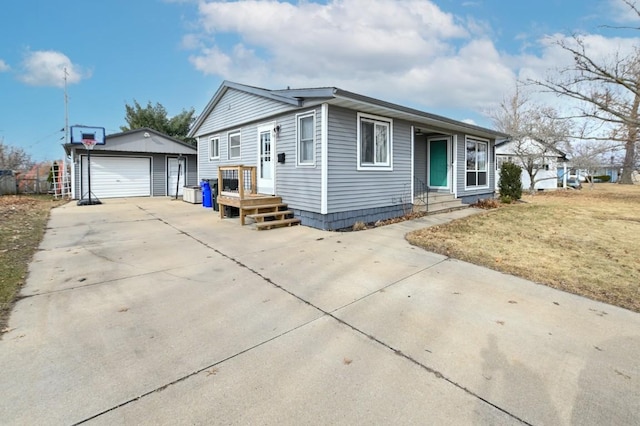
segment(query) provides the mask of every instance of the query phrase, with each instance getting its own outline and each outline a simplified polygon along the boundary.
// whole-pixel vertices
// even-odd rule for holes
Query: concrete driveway
[[[0,342],[0,418],[3,424],[350,424],[617,424],[640,425],[640,315],[412,247],[402,238],[407,231],[473,212],[469,210],[358,232],[334,233],[299,227],[258,232],[232,218],[221,221],[210,209],[164,198],[108,200],[103,205],[77,207],[73,202],[54,210],[44,239],[32,264],[26,285],[11,317],[10,330]]]

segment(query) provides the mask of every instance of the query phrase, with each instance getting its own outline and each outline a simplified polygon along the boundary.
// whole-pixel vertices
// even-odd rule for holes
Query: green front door
[[[429,187],[448,187],[448,158],[447,151],[448,139],[443,139],[441,140],[429,140]]]

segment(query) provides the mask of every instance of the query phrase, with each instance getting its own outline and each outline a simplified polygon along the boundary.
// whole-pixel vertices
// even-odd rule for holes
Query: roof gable
[[[229,90],[235,90],[283,103],[294,109],[316,105],[324,102],[350,109],[382,115],[449,130],[453,132],[470,133],[489,138],[503,138],[509,136],[504,133],[440,116],[422,111],[332,87],[271,90],[224,81],[211,100],[197,119],[189,133],[189,137],[194,137]],[[253,117],[254,121],[259,117]]]
[[[105,138],[105,145],[94,145],[93,151],[136,152],[151,153],[174,154],[196,154],[197,148],[187,143],[169,136],[151,128],[141,128],[108,135]],[[79,145],[67,144],[65,147],[68,150]]]
[[[236,83],[224,80],[212,98],[198,117],[190,130],[188,136],[193,137],[209,117],[215,108],[229,90],[235,90],[279,102],[294,107],[301,107],[301,101],[294,96],[256,87]]]

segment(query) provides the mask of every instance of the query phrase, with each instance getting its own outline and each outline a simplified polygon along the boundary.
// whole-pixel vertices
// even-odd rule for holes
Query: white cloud
[[[187,34],[183,36],[181,43],[181,47],[188,50],[194,50],[198,48],[204,48],[204,46],[201,41],[200,37],[196,34]]]
[[[612,15],[612,19],[616,22],[620,24],[636,24],[640,22],[640,17],[637,13],[633,11],[631,7],[622,0],[609,0],[608,11]],[[636,7],[640,8],[640,4],[636,3]]]
[[[5,60],[0,59],[0,72],[6,72],[10,70],[10,66],[5,62],[3,61]]]
[[[29,85],[38,86],[45,86],[64,87],[65,68],[67,72],[67,84],[73,84],[90,77],[90,72],[84,70],[77,65],[72,63],[70,59],[62,53],[56,51],[49,50],[45,51],[28,51],[25,55],[22,65],[22,72],[18,79]]]
[[[577,46],[575,38],[562,34],[555,34],[538,41],[542,51],[537,55],[525,54],[504,59],[505,63],[515,69],[519,69],[519,78],[523,80],[530,79],[541,80],[560,70],[568,67],[573,64],[574,59],[572,54],[558,45],[559,41],[569,46]],[[616,62],[616,54],[623,58],[632,53],[635,47],[640,45],[640,38],[610,38],[595,34],[580,35],[587,56],[601,64]]]
[[[468,106],[468,94],[474,97],[478,90],[472,87],[487,71],[501,68],[472,53],[474,48],[488,49],[488,55],[497,55],[490,43],[471,40],[471,35],[482,31],[477,22],[465,27],[454,15],[444,12],[431,1],[419,0],[333,0],[325,4],[302,2],[294,4],[272,0],[268,1],[202,2],[199,7],[202,32],[197,38],[192,32],[183,38],[183,46],[195,50],[190,60],[198,70],[227,79],[265,87],[329,85],[377,96],[393,95],[395,99],[408,95],[426,105],[434,105],[436,99],[448,105],[457,105],[462,102],[456,95],[465,94],[464,104]],[[237,42],[230,48],[219,41],[231,33]],[[507,69],[499,69],[499,79],[510,73]],[[456,47],[458,42],[466,42],[472,49]],[[456,87],[447,93],[442,82]],[[490,90],[490,85],[483,84],[482,92]],[[215,36],[215,43],[204,38]],[[465,64],[465,58],[474,62]]]
[[[213,2],[200,4],[203,28],[210,33],[237,33],[244,43],[267,50],[272,58],[272,65],[286,70],[294,63],[304,71],[316,69],[319,62],[322,68],[353,70],[355,66],[361,67],[363,60],[372,60],[371,67],[377,69],[402,67],[402,61],[419,56],[431,56],[449,49],[442,39],[467,36],[465,29],[454,22],[453,16],[442,12],[430,2],[413,0],[409,1],[384,0],[375,2],[360,0],[335,0],[325,5],[303,2],[297,5],[284,2],[270,1]]]
[[[568,65],[572,59],[554,44],[553,40],[565,35],[556,35],[537,41],[523,40],[539,53],[532,54],[528,48],[519,53],[499,52],[491,40],[495,33],[488,23],[471,17],[461,18],[445,12],[431,0],[330,0],[324,4],[311,1],[292,2],[273,0],[240,0],[235,2],[203,0],[199,3],[199,29],[183,37],[183,47],[193,51],[189,61],[201,72],[234,81],[269,88],[331,86],[421,108],[457,108],[484,112],[500,101],[505,94],[513,90],[516,79],[530,77],[544,78],[551,69]],[[606,53],[617,43],[628,44],[627,40],[588,35],[584,38],[589,47]],[[476,5],[471,1],[466,6],[472,7]]]

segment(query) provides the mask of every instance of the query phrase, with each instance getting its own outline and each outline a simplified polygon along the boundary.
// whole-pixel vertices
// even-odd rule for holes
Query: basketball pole
[[[92,205],[103,204],[98,198],[92,199],[91,182],[91,152],[94,147],[96,143],[94,138],[88,139],[83,138],[82,142],[87,152],[87,172],[88,194],[88,200],[84,199],[84,195],[80,201],[78,201],[77,205]]]
[[[87,174],[88,172],[88,195],[89,205],[93,205],[91,197],[91,149],[87,149],[88,163]]]
[[[79,159],[80,185],[80,200],[76,203],[79,205],[91,205],[102,204],[99,198],[92,193],[91,180],[91,152],[97,144],[101,145],[105,145],[105,129],[102,127],[95,127],[76,125],[70,127],[70,144],[75,146],[71,151],[72,155],[77,154]],[[82,151],[75,148],[80,143],[84,146],[86,153],[86,167],[88,190],[86,194],[83,187],[85,182],[84,175],[84,168],[85,158],[82,154]]]

